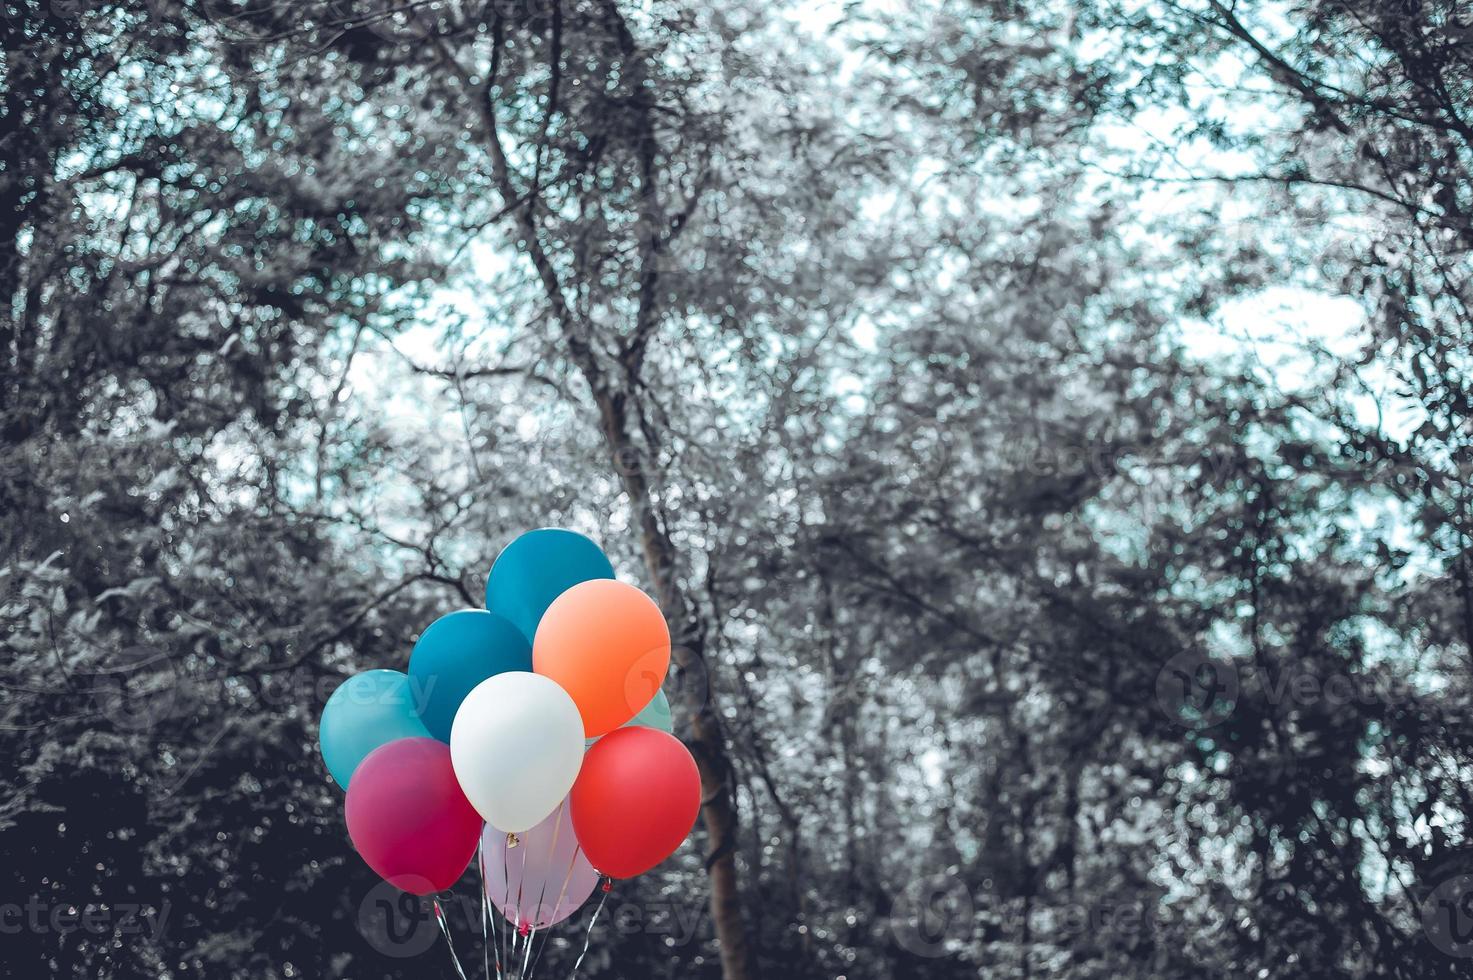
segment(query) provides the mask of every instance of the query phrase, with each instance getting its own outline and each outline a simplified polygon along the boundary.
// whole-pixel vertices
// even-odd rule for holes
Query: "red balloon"
[[[462,876],[477,848],[483,821],[462,792],[452,769],[449,745],[432,738],[412,737],[391,741],[370,752],[354,772],[346,797],[346,823],[352,842],[370,867],[389,883],[412,894],[425,895],[450,888]]]
[[[570,795],[570,811],[575,834],[591,865],[602,874],[624,879],[645,872],[665,859],[684,841],[695,823],[701,800],[700,779],[696,763],[684,745],[670,734],[647,727],[620,728],[600,738],[588,751]]]

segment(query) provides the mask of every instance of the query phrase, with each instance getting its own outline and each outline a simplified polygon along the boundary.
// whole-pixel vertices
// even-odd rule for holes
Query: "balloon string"
[[[543,913],[548,875],[544,875],[532,919],[532,926],[526,941],[521,978],[527,980],[528,974],[527,970],[531,960],[531,950],[536,941]],[[550,839],[546,867],[551,871],[567,798],[559,805],[557,819]],[[555,918],[557,909],[547,916],[550,920]]]
[[[561,904],[566,895],[573,871],[581,850],[581,845],[575,842],[575,846],[568,869],[563,880],[554,907],[552,916],[556,917],[560,914]],[[534,972],[551,938],[550,925],[549,930],[544,932],[542,943],[539,947],[531,965],[532,972]]]
[[[569,975],[569,980],[575,978],[579,968],[588,951],[591,941],[591,937],[594,926],[607,900],[612,879],[607,879],[604,884],[599,902],[590,920],[584,946],[577,959]]]
[[[561,904],[566,897],[572,874],[581,850],[581,845],[575,842],[575,848],[570,859],[570,863],[564,877],[554,906],[553,915],[556,916],[560,914]]]
[[[432,900],[436,920],[445,938],[457,974],[461,980],[466,980],[466,975],[456,954],[446,920],[439,898],[435,896]]]
[[[531,949],[533,942],[533,936],[529,935],[524,943],[524,947],[522,971],[519,975],[522,980],[527,980],[527,968],[529,964],[531,953]]]
[[[491,975],[490,968],[489,937],[486,917],[487,895],[484,871],[484,825],[483,827],[483,836],[478,840],[477,855],[477,862],[481,880],[481,890],[480,923],[483,935],[483,974],[489,980]]]
[[[547,866],[551,869],[566,804],[566,797],[559,807],[558,816],[550,841],[548,853]],[[545,899],[547,878],[544,874],[541,889],[539,893],[536,910],[534,914],[533,931],[534,936],[542,915],[542,906]]]
[[[526,841],[522,841],[522,852],[523,858],[521,871],[519,878],[517,892],[517,916],[518,936],[523,935],[524,924],[521,919],[522,903],[526,872],[527,854],[530,849],[530,845]]]
[[[506,956],[508,944],[514,950],[515,940],[515,933],[511,928],[510,918],[506,916],[503,908],[503,918],[507,919],[506,940],[503,944],[499,937],[499,947],[503,961],[507,963],[509,974],[511,960]],[[509,901],[509,873],[506,850],[504,845],[501,849],[503,864],[503,873],[502,882],[505,890],[504,899]]]
[[[495,958],[497,980],[502,980],[502,972],[499,942],[499,929],[496,925],[491,909],[491,903],[484,859],[484,830],[482,839],[478,846],[478,863],[482,886],[481,923],[483,934],[483,967],[488,980],[491,974],[488,960],[491,958],[491,945],[488,930],[488,919],[492,920],[491,925],[497,929],[498,945]]]
[[[512,938],[512,945],[508,965],[509,969],[516,966],[520,952],[519,945],[525,938],[526,925],[521,919],[521,908],[526,870],[527,853],[530,845],[524,840],[521,844],[523,859],[517,888],[516,913],[514,923],[516,928]]]

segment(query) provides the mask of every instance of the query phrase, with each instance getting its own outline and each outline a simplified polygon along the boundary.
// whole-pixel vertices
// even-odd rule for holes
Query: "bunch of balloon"
[[[521,534],[497,557],[488,579],[485,610],[452,611],[427,627],[411,651],[406,672],[378,669],[352,676],[335,691],[323,710],[318,737],[327,771],[347,791],[346,822],[351,841],[370,868],[392,885],[430,899],[459,976],[465,977],[439,900],[479,854],[486,973],[494,952],[497,977],[528,979],[541,958],[536,935],[572,915],[603,881],[603,894],[589,922],[584,954],[613,879],[641,874],[667,858],[688,836],[699,810],[700,786],[695,761],[673,733],[669,703],[660,689],[672,656],[669,633],[657,604],[637,588],[614,579],[612,564],[593,540],[571,531],[547,528]]]

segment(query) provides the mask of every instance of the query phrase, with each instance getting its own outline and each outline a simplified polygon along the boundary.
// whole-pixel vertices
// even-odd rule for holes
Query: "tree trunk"
[[[531,261],[561,331],[566,352],[590,388],[612,465],[636,514],[646,564],[656,596],[670,626],[673,659],[682,670],[701,671],[709,682],[681,705],[690,720],[690,748],[698,766],[702,789],[701,815],[708,841],[704,864],[711,884],[710,908],[721,957],[724,980],[748,980],[756,975],[741,907],[735,856],[738,824],[729,755],[706,668],[705,629],[698,607],[677,581],[677,551],[656,508],[641,449],[629,432],[628,398],[637,390],[637,372],[656,319],[654,250],[656,223],[645,213],[635,329],[618,362],[629,382],[619,391],[589,341],[594,325],[583,320],[567,299],[556,268],[543,243],[534,213],[539,203],[536,182],[524,179],[519,188],[500,138],[494,93],[499,55],[504,36],[500,17],[492,25],[493,49],[490,77],[477,84],[456,58],[443,37],[435,38],[445,65],[454,71],[476,102],[494,180],[522,230],[526,257]],[[633,42],[614,4],[605,7],[623,46],[632,49]],[[645,182],[651,180],[653,143],[648,141],[643,161]],[[641,211],[656,205],[647,182]]]
[[[683,671],[700,670],[708,679],[702,690],[689,691],[690,699],[682,706],[690,720],[690,745],[700,772],[702,791],[701,817],[708,837],[705,864],[711,885],[710,908],[720,950],[724,980],[743,980],[755,976],[749,940],[742,912],[735,859],[738,825],[729,758],[705,659],[705,626],[697,606],[681,587],[676,576],[676,550],[656,510],[639,451],[629,436],[624,398],[604,391],[597,399],[606,441],[615,467],[639,519],[641,542],[649,575],[670,626],[673,658]]]

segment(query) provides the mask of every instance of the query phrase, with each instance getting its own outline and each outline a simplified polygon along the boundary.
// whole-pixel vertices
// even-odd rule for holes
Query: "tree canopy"
[[[16,905],[0,908],[7,961],[50,976],[419,977],[450,969],[432,931],[390,936],[372,927],[383,887],[352,851],[314,736],[325,697],[356,670],[402,666],[419,631],[441,613],[479,604],[491,560],[522,529],[554,524],[590,533],[668,615],[677,651],[666,689],[703,779],[702,821],[675,859],[617,889],[581,970],[595,977],[1432,977],[1469,972],[1468,774],[1473,764],[1473,283],[1473,17],[1451,0],[1090,0],[704,5],[677,0],[96,0],[5,0],[0,191],[0,573],[5,655],[0,670],[0,850]],[[548,975],[566,975],[581,947],[586,915],[546,950]],[[471,905],[449,916],[467,963],[480,957]]]

